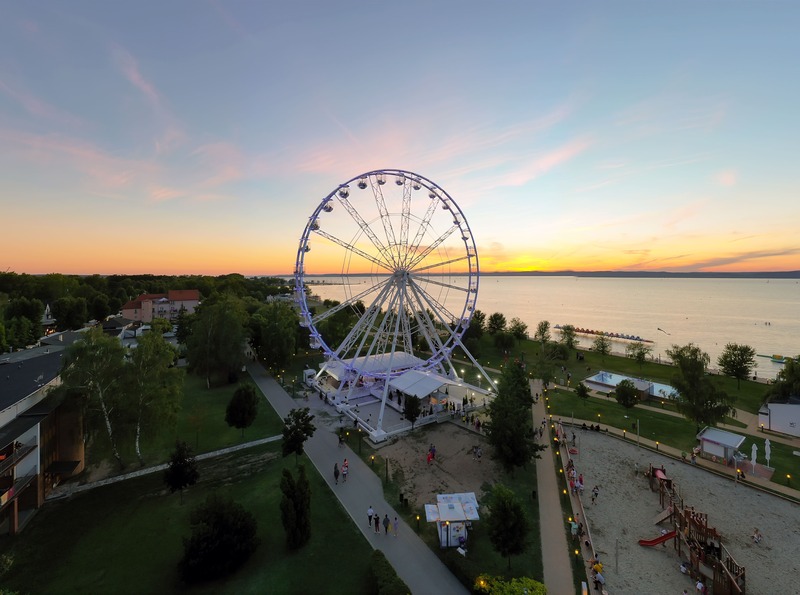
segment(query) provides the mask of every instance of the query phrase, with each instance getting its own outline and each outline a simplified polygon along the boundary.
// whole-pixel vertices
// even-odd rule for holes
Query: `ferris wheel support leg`
[[[458,338],[456,338],[456,342],[473,365],[477,368],[479,372],[487,381],[489,387],[494,387],[494,381],[489,375],[482,367]]]

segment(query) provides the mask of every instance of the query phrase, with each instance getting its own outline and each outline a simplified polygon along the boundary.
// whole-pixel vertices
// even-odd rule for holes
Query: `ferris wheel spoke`
[[[382,185],[378,184],[377,181],[371,178],[370,182],[379,212],[389,246],[392,262],[397,263],[400,255],[395,236],[393,227],[382,190]]]
[[[384,259],[391,263],[393,259],[389,248],[385,246],[373,231],[370,226],[357,211],[346,197],[342,197],[340,193],[338,197],[339,202],[343,205],[353,219],[369,239]]]
[[[418,273],[424,271],[437,268],[448,264],[452,264],[458,262],[471,259],[468,255],[465,255],[460,257],[424,266],[413,269],[413,273]]]
[[[388,282],[386,281],[372,286],[358,294],[347,299],[341,302],[337,305],[329,309],[313,318],[312,322],[316,324],[334,315],[343,309],[354,305],[368,295],[375,292]]]
[[[382,305],[391,292],[391,284],[386,283],[382,288],[380,293],[370,305],[339,346],[336,351],[337,357],[347,353],[357,341],[359,336],[363,335],[366,338],[369,334],[369,329],[373,328],[374,321],[381,312]]]
[[[433,278],[429,276],[414,276],[418,283],[420,280],[424,280],[425,283],[436,285],[444,288],[451,289],[462,292],[467,293],[469,292],[469,288],[453,284],[444,283]]]
[[[455,324],[455,321],[460,319],[460,317],[456,317],[447,307],[434,298],[424,289],[411,279],[410,285],[419,297],[427,303],[428,307],[438,316],[439,322],[449,329],[451,324]],[[444,318],[443,314],[447,314],[448,318]]]
[[[443,350],[444,346],[435,323],[429,316],[430,305],[420,295],[412,285],[411,291],[414,296],[417,307],[415,315],[420,333],[423,335],[432,353]]]
[[[403,250],[408,246],[409,225],[411,210],[411,195],[412,185],[407,183],[403,187],[403,194],[401,216],[400,243],[399,249]]]
[[[438,202],[435,198],[436,196],[432,190],[431,192],[432,198],[424,215],[423,218],[419,224],[414,239],[406,252],[405,259],[402,265],[407,266],[419,249],[427,231],[429,230],[431,222],[435,213]]]
[[[459,225],[455,224],[442,234],[420,254],[415,256],[411,262],[410,267],[412,269],[421,262],[434,250],[457,230],[459,229]]]
[[[389,272],[393,271],[393,267],[388,263],[371,255],[356,247],[322,230],[316,230],[313,232],[341,246],[347,250],[360,256],[366,260],[371,262]]]

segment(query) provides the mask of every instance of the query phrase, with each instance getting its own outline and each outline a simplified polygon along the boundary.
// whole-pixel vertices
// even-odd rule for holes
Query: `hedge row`
[[[400,579],[395,570],[388,561],[381,550],[376,549],[372,552],[369,569],[368,578],[368,591],[369,595],[410,595],[410,590],[406,584]]]

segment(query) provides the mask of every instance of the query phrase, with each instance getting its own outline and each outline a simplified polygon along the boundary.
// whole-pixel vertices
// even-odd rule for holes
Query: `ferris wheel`
[[[459,345],[475,365],[479,365],[460,343],[476,307],[479,281],[479,264],[474,238],[463,212],[450,195],[434,182],[416,173],[396,169],[381,169],[357,175],[330,191],[313,211],[300,239],[295,270],[295,299],[300,309],[301,325],[309,330],[311,348],[323,350],[326,360],[320,372],[336,369],[339,378],[352,381],[364,377],[387,381],[411,369],[423,371],[432,370],[452,378],[458,376],[451,361],[452,350]],[[337,304],[321,312],[309,304],[308,288],[313,292],[321,280],[340,297]],[[359,317],[346,331],[336,326],[337,315],[349,308]]]

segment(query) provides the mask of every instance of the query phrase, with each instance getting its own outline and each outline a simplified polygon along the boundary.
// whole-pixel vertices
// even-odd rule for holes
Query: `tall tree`
[[[785,400],[791,397],[800,397],[800,355],[792,359],[787,359],[782,370],[778,374],[775,382],[769,388],[765,394],[764,399],[764,403],[773,400]]]
[[[190,369],[206,378],[207,388],[211,387],[213,375],[224,375],[229,381],[237,374],[244,361],[245,325],[247,317],[240,299],[229,295],[225,295],[210,303],[204,302],[197,311],[187,346]]]
[[[464,335],[464,340],[473,339],[480,339],[485,331],[486,321],[486,316],[484,312],[476,309],[471,317],[470,324]]]
[[[105,335],[100,327],[94,327],[84,334],[83,338],[72,345],[67,351],[62,365],[61,374],[62,382],[66,389],[79,389],[75,392],[84,396],[82,403],[87,423],[91,424],[94,418],[93,413],[99,411],[101,422],[105,427],[113,455],[120,467],[124,466],[119,452],[115,430],[117,420],[129,419],[129,411],[124,410],[128,401],[125,397],[127,390],[125,360],[125,350],[117,338]]]
[[[176,491],[180,491],[180,499],[182,505],[183,503],[183,491],[185,488],[195,484],[199,478],[199,473],[196,460],[189,445],[183,441],[176,441],[175,450],[171,453],[169,461],[163,475],[164,481],[172,493]]]
[[[572,324],[568,324],[561,327],[561,333],[560,342],[565,345],[569,350],[573,349],[578,345],[578,341],[575,328]]]
[[[755,360],[756,352],[754,348],[748,345],[733,343],[727,343],[722,353],[718,358],[717,362],[720,367],[727,376],[731,376],[737,380],[737,389],[739,389],[741,380],[745,380],[749,378],[752,371],[756,364]]]
[[[497,394],[489,406],[489,421],[483,426],[486,430],[487,438],[494,451],[494,457],[499,460],[506,471],[513,474],[515,467],[525,467],[532,457],[539,458],[539,452],[545,448],[536,443],[532,426],[530,408],[532,401],[528,380],[520,362],[514,361],[505,367],[497,387]]]
[[[51,307],[51,312],[56,321],[56,326],[59,331],[80,329],[84,323],[88,321],[88,308],[86,299],[81,297],[62,297],[52,302]]]
[[[412,431],[414,428],[415,424],[421,413],[421,402],[419,398],[413,395],[407,395],[404,404],[403,414],[407,420],[412,423]]]
[[[496,348],[502,353],[508,355],[508,352],[513,349],[516,343],[514,335],[509,332],[501,331],[494,334],[493,342]]]
[[[635,360],[641,369],[641,367],[646,361],[648,356],[652,353],[652,348],[639,341],[637,341],[626,345],[626,355],[630,358]]]
[[[232,396],[227,406],[225,420],[228,426],[235,427],[242,430],[242,439],[244,436],[244,430],[254,422],[257,416],[259,400],[255,388],[252,384],[245,384],[238,387]]]
[[[576,395],[580,398],[583,403],[585,403],[589,396],[589,390],[587,386],[580,381],[575,388]]]
[[[545,343],[549,342],[551,337],[550,330],[550,322],[546,320],[542,320],[537,324],[537,328],[534,336],[534,340],[540,342],[543,349],[545,344]]]
[[[528,326],[520,319],[514,316],[509,323],[507,331],[517,340],[522,341],[528,338]]]
[[[296,351],[296,330],[300,324],[296,310],[284,302],[273,302],[262,307],[251,317],[250,328],[253,345],[260,358],[264,360],[268,367],[278,369],[286,366]]]
[[[283,495],[280,503],[282,521],[286,535],[287,546],[292,550],[300,548],[308,542],[311,536],[311,516],[310,512],[311,488],[305,472],[305,468],[301,465],[299,469],[298,477],[296,481],[288,469],[283,470],[280,487]]]
[[[627,409],[634,407],[640,400],[640,393],[636,388],[632,380],[626,378],[616,385],[615,391],[616,399],[618,403]]]
[[[506,330],[507,322],[505,316],[501,313],[497,312],[490,315],[487,324],[487,332],[492,335]]]
[[[173,366],[177,351],[164,338],[160,333],[151,332],[143,334],[138,340],[138,344],[129,357],[130,364],[126,367],[128,374],[127,386],[130,391],[130,399],[135,405],[135,451],[140,464],[145,465],[140,446],[142,434],[152,435],[163,429],[174,430],[183,392],[184,371]]]
[[[593,344],[593,350],[600,355],[604,359],[606,355],[611,354],[611,343],[608,337],[604,334],[600,334],[594,339]]]
[[[34,325],[28,318],[20,316],[16,316],[8,321],[7,340],[10,346],[19,349],[24,348],[35,343],[37,336]]]
[[[528,546],[527,537],[530,530],[530,523],[522,504],[513,491],[499,483],[492,487],[488,500],[489,517],[486,521],[488,528],[489,538],[495,550],[502,556],[508,559],[508,568],[511,569],[511,557],[525,552]]]
[[[710,360],[709,355],[692,343],[683,346],[673,345],[671,349],[666,350],[666,354],[673,362],[677,368],[677,372],[672,378],[671,383],[678,393],[676,404],[678,411],[688,419],[695,422],[698,433],[702,425],[709,425],[714,426],[724,420],[725,416],[732,413],[736,399],[717,389],[705,373]]]
[[[311,415],[309,408],[291,409],[289,414],[284,420],[284,424],[282,432],[283,437],[282,450],[282,455],[285,457],[293,453],[296,458],[296,466],[298,456],[303,454],[304,450],[304,442],[314,434],[316,427],[312,422],[315,416]]]

